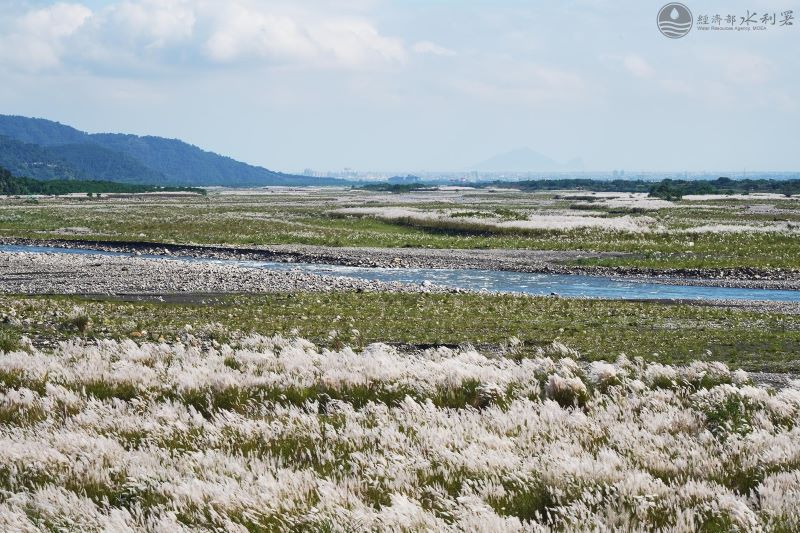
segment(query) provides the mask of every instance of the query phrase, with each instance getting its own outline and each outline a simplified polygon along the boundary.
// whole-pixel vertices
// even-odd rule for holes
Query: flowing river
[[[800,291],[786,290],[772,290],[649,283],[627,279],[593,276],[511,272],[492,270],[354,267],[328,264],[197,258],[176,256],[145,256],[141,257],[163,260],[232,264],[243,267],[276,270],[298,270],[321,275],[346,277],[389,282],[393,281],[417,284],[428,282],[432,284],[469,290],[485,290],[495,292],[515,292],[536,295],[548,295],[553,293],[566,297],[583,297],[612,299],[733,300],[791,302],[800,302]],[[0,252],[18,252],[117,256],[129,256],[133,254],[83,249],[9,245],[0,245]]]

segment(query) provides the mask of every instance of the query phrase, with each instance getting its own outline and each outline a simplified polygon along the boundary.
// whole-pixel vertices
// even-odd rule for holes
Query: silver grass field
[[[303,339],[249,335],[227,344],[203,345],[188,326],[175,343],[102,340],[64,342],[44,352],[23,339],[20,350],[0,354],[0,501],[0,531],[588,531],[797,531],[800,526],[800,381],[779,390],[753,385],[745,371],[732,371],[720,363],[698,362],[680,368],[620,357],[614,362],[578,363],[580,354],[557,341],[528,358],[514,358],[515,339],[510,339],[502,355],[486,355],[468,347],[405,353],[377,343],[358,351],[321,349]]]

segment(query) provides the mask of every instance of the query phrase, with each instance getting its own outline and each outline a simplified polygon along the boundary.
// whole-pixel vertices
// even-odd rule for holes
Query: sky
[[[780,26],[783,11],[800,15],[800,0],[685,1],[696,22],[687,36],[673,40],[660,34],[655,21],[666,0],[250,0],[86,0],[66,1],[2,0],[0,10],[0,113],[53,119],[89,132],[120,132],[176,138],[254,164],[284,171],[354,169],[411,172],[461,170],[502,152],[526,146],[561,162],[581,156],[587,169],[641,171],[800,171],[800,25]],[[698,25],[702,16],[744,16],[776,14],[777,24],[750,31],[702,31]]]

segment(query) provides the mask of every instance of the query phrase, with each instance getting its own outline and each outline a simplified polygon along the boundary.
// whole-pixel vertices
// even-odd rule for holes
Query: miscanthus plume
[[[711,362],[675,367],[621,359],[584,365],[575,351],[557,343],[526,359],[487,356],[471,349],[438,349],[408,355],[381,344],[361,350],[321,350],[306,340],[251,336],[231,347],[203,348],[188,331],[180,343],[139,345],[131,341],[71,342],[45,353],[32,348],[0,357],[0,531],[287,531],[547,531],[551,530],[790,531],[800,530],[800,387],[797,383],[778,391],[751,385],[746,375]]]

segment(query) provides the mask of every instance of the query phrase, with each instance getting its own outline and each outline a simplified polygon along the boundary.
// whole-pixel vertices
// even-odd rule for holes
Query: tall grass
[[[10,352],[19,349],[21,336],[18,331],[10,327],[0,324],[0,352]]]
[[[56,350],[3,353],[0,362],[0,530],[84,530],[393,531],[696,530],[798,530],[800,518],[800,383],[779,391],[753,386],[744,372],[731,372],[724,364],[699,362],[679,368],[626,359],[582,365],[575,351],[557,342],[522,360],[484,355],[472,349],[436,349],[409,355],[380,344],[363,349],[322,350],[302,339],[249,336],[233,347],[206,348],[187,330],[179,343],[160,344],[108,341],[62,343]]]

